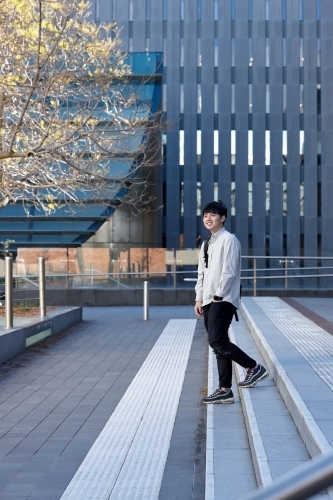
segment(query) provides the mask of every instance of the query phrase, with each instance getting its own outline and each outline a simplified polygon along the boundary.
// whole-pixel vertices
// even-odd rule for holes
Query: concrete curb
[[[272,478],[267,457],[257,421],[251,398],[250,391],[239,389],[239,393],[241,401],[245,422],[249,440],[252,458],[257,482],[259,487],[264,487],[269,486],[272,482]],[[245,371],[242,367],[235,363],[234,365],[237,383],[244,378]],[[232,326],[230,327],[229,334],[231,342],[237,344]]]
[[[243,303],[240,308],[246,323],[266,363],[268,369],[273,378],[288,409],[295,423],[307,449],[311,457],[313,457],[319,454],[331,452],[332,448],[324,435],[316,423],[314,418],[281,364],[277,358],[248,310]]]
[[[205,500],[214,500],[215,494],[214,467],[214,405],[207,404],[207,423],[206,446],[206,470],[205,493]],[[209,346],[208,376],[208,387],[207,394],[211,394],[214,390],[213,371],[213,355],[212,350]]]

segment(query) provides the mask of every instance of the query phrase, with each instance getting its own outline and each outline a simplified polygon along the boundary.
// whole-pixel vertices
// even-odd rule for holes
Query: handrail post
[[[39,289],[40,311],[40,317],[44,317],[46,316],[46,312],[45,291],[45,258],[43,257],[39,257],[38,260],[39,282]]]
[[[5,329],[13,328],[13,260],[11,256],[6,256],[5,259],[5,304],[6,324]]]
[[[288,260],[286,257],[285,262],[285,288],[287,291],[288,287]]]
[[[256,296],[256,286],[257,276],[256,259],[254,259],[253,262],[253,292],[255,298]]]
[[[144,281],[143,298],[143,319],[145,320],[149,320],[149,283],[148,281]]]

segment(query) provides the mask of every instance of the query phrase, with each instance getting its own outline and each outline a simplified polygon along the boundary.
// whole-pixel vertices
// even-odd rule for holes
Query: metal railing
[[[13,274],[13,258],[7,255],[5,258],[5,328],[8,329],[13,328],[13,307],[14,303],[13,298],[13,280],[15,277]],[[45,261],[44,257],[38,257],[38,280],[40,312],[40,317],[46,317],[45,282]],[[30,279],[29,282],[35,284]]]
[[[333,453],[317,457],[301,466],[277,479],[272,485],[258,490],[246,496],[243,500],[305,500],[325,490],[333,485]]]
[[[177,271],[155,271],[107,273],[96,270],[94,270],[89,273],[58,273],[45,275],[46,283],[48,287],[74,288],[103,286],[104,287],[114,287],[118,289],[143,288],[144,281],[150,280],[152,286],[156,288],[184,288],[187,282],[193,282],[197,281],[197,270],[189,271],[185,270]],[[333,278],[333,267],[294,267],[293,269],[287,268],[258,268],[256,259],[253,259],[253,269],[243,269],[241,280],[244,282],[252,282],[252,287],[247,287],[248,290],[253,289],[253,296],[257,296],[258,282],[268,280],[277,281],[275,280],[284,281],[283,289],[288,290],[288,280],[296,280],[315,279],[320,280],[326,278]],[[17,284],[17,288],[21,287],[27,289],[27,285],[35,285],[34,281],[40,276],[31,274],[30,276],[18,275],[13,276]],[[332,269],[332,273],[324,272]],[[252,273],[249,275],[243,276],[245,274]],[[311,271],[311,274],[305,271]]]

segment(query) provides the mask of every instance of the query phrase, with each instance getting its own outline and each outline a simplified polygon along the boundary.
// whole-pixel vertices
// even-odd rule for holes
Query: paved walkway
[[[248,391],[237,392],[236,381],[245,375],[235,366],[235,405],[208,405],[201,404],[202,395],[208,389],[213,390],[217,384],[215,361],[209,351],[202,320],[195,320],[192,307],[165,307],[150,307],[150,321],[143,321],[141,307],[85,308],[82,323],[37,345],[11,361],[0,366],[0,499],[88,500],[203,500],[238,499],[261,484],[268,484],[282,473],[310,459],[309,452],[272,377]],[[333,312],[328,299],[293,299],[294,303],[277,299],[245,298],[243,303],[252,319],[288,373],[324,439],[330,447],[333,442],[332,427],[333,404],[331,372]],[[233,323],[230,334],[240,346],[259,361],[263,359],[244,319]],[[306,374],[317,392],[315,404],[307,396],[306,386],[299,372]]]

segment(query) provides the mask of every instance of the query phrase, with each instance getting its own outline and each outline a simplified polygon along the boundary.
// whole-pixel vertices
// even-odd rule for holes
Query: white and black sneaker
[[[202,402],[208,404],[210,403],[215,404],[219,403],[224,404],[229,404],[234,402],[234,398],[232,390],[230,389],[227,391],[223,391],[222,388],[218,387],[215,392],[203,399]]]
[[[268,371],[261,365],[259,364],[258,363],[257,367],[247,369],[247,374],[244,380],[244,381],[239,382],[238,386],[241,388],[250,388],[252,387],[260,381],[266,379],[269,375]]]

